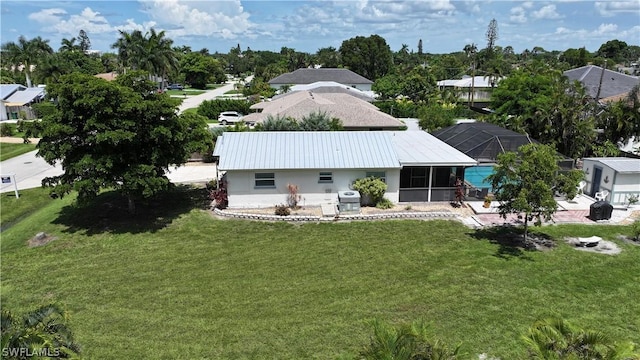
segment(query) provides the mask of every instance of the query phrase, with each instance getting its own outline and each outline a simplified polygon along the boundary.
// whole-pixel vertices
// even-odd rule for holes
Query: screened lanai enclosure
[[[419,202],[442,201],[452,201],[454,197],[456,179],[464,179],[464,167],[436,166],[406,166],[401,169],[400,176],[399,202]]]
[[[476,166],[466,168],[464,178],[465,182],[472,190],[471,192],[481,197],[491,190],[491,184],[487,182],[486,177],[492,173],[499,154],[506,152],[516,152],[520,146],[537,142],[525,134],[521,134],[490,123],[478,122],[471,122],[467,123],[461,123],[436,131],[432,135],[479,162]],[[559,161],[559,166],[564,170],[573,169],[574,161],[561,155],[562,160]]]

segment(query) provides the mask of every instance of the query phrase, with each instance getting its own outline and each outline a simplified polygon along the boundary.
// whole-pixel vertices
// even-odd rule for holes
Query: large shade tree
[[[64,173],[58,176],[48,177],[43,180],[43,184],[51,187],[53,196],[62,196],[73,190],[77,191],[81,202],[95,197],[103,188],[119,189],[128,199],[130,212],[135,212],[135,200],[153,195],[168,188],[170,183],[166,175],[169,166],[184,164],[192,152],[203,151],[212,146],[205,118],[194,114],[177,116],[176,101],[164,94],[158,94],[154,91],[154,84],[146,79],[147,74],[142,72],[131,72],[112,82],[77,73],[61,76],[59,81],[48,86],[48,97],[56,101],[56,110],[41,121],[42,138],[37,146],[39,155],[51,164],[60,163]]]
[[[560,157],[552,146],[536,143],[521,146],[517,152],[506,152],[498,155],[497,163],[492,174],[488,176],[488,181],[492,184],[494,196],[499,203],[499,213],[505,218],[511,214],[521,214],[524,219],[524,241],[527,242],[528,226],[530,221],[535,220],[535,225],[540,225],[543,220],[549,221],[557,210],[558,205],[554,198],[555,192],[563,194],[568,198],[574,198],[577,193],[577,186],[583,175],[580,170],[572,170],[561,173],[558,163]]]
[[[359,36],[343,41],[339,50],[343,65],[358,74],[373,81],[383,76],[391,71],[393,65],[392,54],[389,45],[387,45],[386,40],[378,35],[372,35],[368,37]]]
[[[52,53],[52,48],[48,45],[49,40],[45,40],[38,36],[28,41],[24,36],[20,36],[17,42],[9,42],[2,44],[1,50],[2,68],[10,68],[14,71],[23,71],[26,78],[27,87],[32,87],[32,72],[35,65],[44,57]]]

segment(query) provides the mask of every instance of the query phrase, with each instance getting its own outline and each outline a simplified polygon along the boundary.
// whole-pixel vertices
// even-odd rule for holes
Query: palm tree
[[[172,47],[173,41],[165,37],[165,31],[156,32],[153,28],[148,33],[144,34],[138,30],[128,33],[120,30],[120,38],[111,46],[118,49],[118,58],[123,72],[128,68],[135,70],[143,70],[152,75],[164,77],[172,70],[177,70],[178,66],[178,60]]]
[[[66,325],[66,313],[57,306],[52,304],[43,306],[24,315],[22,319],[18,319],[7,310],[3,310],[1,316],[1,348],[9,354],[9,358],[21,358],[25,355],[19,352],[23,349],[27,349],[30,354],[36,353],[52,355],[57,358],[65,358],[80,354],[80,346],[75,342],[72,332]]]
[[[360,353],[361,357],[368,360],[411,360],[415,359],[432,360],[452,360],[457,359],[460,354],[460,347],[450,348],[440,340],[430,341],[428,333],[428,327],[421,321],[415,322],[409,325],[403,325],[395,327],[377,320],[373,322],[374,330],[374,334],[371,339],[371,343]]]
[[[28,41],[24,36],[20,36],[17,43],[13,42],[9,42],[2,45],[2,56],[3,62],[2,67],[9,67],[13,69],[13,71],[20,71],[24,70],[27,84],[27,87],[32,87],[31,76],[33,67],[45,56],[54,52],[48,44],[49,40],[44,40],[39,36]],[[7,64],[4,63],[6,59]]]
[[[621,344],[613,344],[602,332],[580,329],[559,318],[552,318],[538,321],[531,327],[523,338],[529,348],[530,358],[534,359],[583,360],[601,359],[616,360],[626,360],[637,359],[639,355],[635,350],[635,346],[629,343]]]
[[[76,51],[80,49],[79,45],[76,45],[75,43],[77,39],[74,37],[70,39],[63,38],[61,41],[61,46],[58,51],[60,52],[71,51]]]

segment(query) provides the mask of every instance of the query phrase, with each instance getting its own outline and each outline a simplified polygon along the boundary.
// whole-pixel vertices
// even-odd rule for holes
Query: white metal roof
[[[477,165],[477,161],[425,131],[397,131],[391,132],[394,146],[400,162],[404,166],[472,166]]]
[[[583,160],[590,160],[599,162],[609,167],[615,171],[619,173],[628,173],[632,174],[635,173],[640,174],[640,159],[629,158],[623,157],[600,157],[598,158],[586,158]],[[640,179],[638,179],[639,184],[640,183]]]
[[[29,103],[39,98],[44,98],[45,89],[36,87],[37,88],[27,88],[24,90],[15,92],[10,96],[6,99],[7,103],[6,106],[21,106],[25,104]]]
[[[231,170],[261,170],[298,169],[366,169],[401,168],[400,164],[391,139],[391,135],[387,132],[357,132],[342,131],[334,132],[226,132],[218,138],[214,152],[214,156],[220,156],[219,169],[224,171]]]

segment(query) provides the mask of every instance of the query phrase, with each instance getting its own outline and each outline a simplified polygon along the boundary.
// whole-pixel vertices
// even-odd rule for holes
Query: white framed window
[[[318,183],[333,183],[333,177],[332,172],[320,172],[319,174],[319,178]]]
[[[275,188],[275,174],[273,173],[255,173],[255,188]]]
[[[382,171],[373,172],[373,171],[371,172],[366,172],[366,177],[375,177],[380,179],[384,182],[386,183],[386,172]]]

